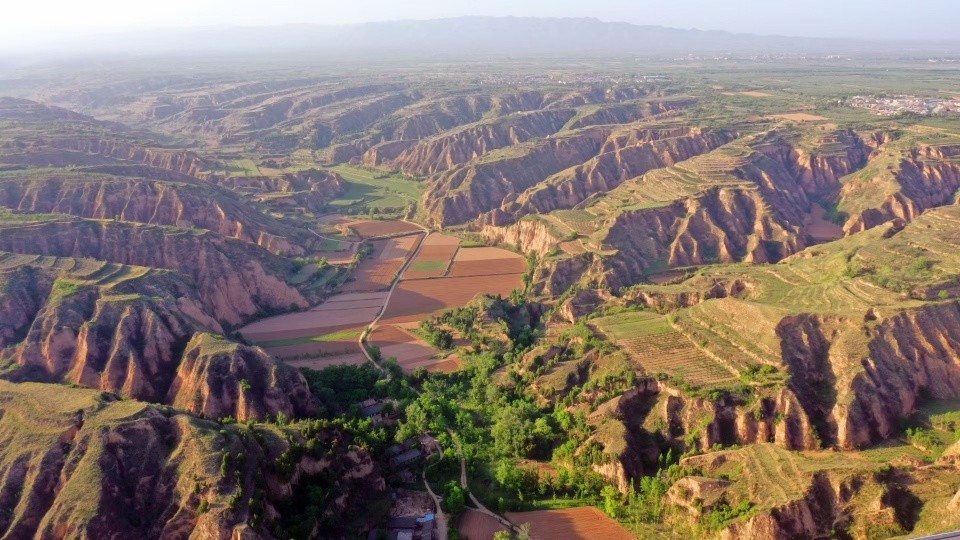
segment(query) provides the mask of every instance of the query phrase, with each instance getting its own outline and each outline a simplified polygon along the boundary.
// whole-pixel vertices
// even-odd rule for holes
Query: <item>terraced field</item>
[[[682,333],[676,330],[665,316],[648,312],[632,312],[596,319],[591,323],[607,336],[641,365],[648,374],[661,373],[682,379],[689,384],[697,387],[718,386],[735,381],[737,375],[706,353]]]

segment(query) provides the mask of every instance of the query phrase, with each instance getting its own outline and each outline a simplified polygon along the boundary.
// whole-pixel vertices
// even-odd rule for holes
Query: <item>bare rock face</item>
[[[814,151],[778,138],[772,144],[758,145],[758,150],[776,161],[790,174],[805,193],[812,196],[827,194],[840,188],[840,179],[864,167],[877,149],[882,145],[895,139],[897,134],[893,132],[879,132],[865,135],[849,130],[836,130],[821,137],[819,146],[830,147],[828,152]]]
[[[433,188],[424,195],[424,208],[431,217],[431,222],[441,226],[465,223],[494,208],[499,208],[508,195],[517,194],[533,186],[550,175],[588,160],[597,154],[610,132],[610,128],[590,128],[555,138],[548,138],[512,149],[510,156],[495,160],[480,161],[445,171],[435,177]]]
[[[207,180],[234,190],[257,193],[272,193],[277,202],[305,208],[312,211],[318,211],[324,208],[327,203],[342,192],[345,184],[343,178],[335,172],[315,169],[309,169],[295,173],[287,173],[276,176],[236,176],[226,177],[211,175]],[[278,197],[277,193],[286,195]]]
[[[604,263],[612,270],[611,285],[634,284],[653,265],[664,262],[670,266],[685,266],[715,262],[773,262],[803,249],[805,245],[800,235],[799,216],[789,216],[770,208],[758,191],[732,188],[711,189],[694,199],[678,202],[666,207],[647,210],[629,211],[619,215],[610,227],[605,243],[618,249],[618,253]],[[643,236],[635,233],[639,230],[647,231]]]
[[[635,122],[643,119],[686,108],[695,104],[697,100],[693,98],[675,98],[668,100],[654,100],[637,103],[625,103],[602,106],[595,111],[581,115],[577,120],[571,123],[570,128],[575,129],[595,125],[625,124]]]
[[[0,272],[0,308],[0,349],[18,342],[23,336],[41,309],[52,288],[54,279],[48,274],[31,267],[20,267],[15,269]]]
[[[608,402],[609,412],[594,413],[608,425],[600,431],[618,433],[612,440],[602,438],[596,439],[612,459],[594,470],[619,486],[622,492],[627,493],[631,479],[641,478],[649,470],[656,469],[662,446],[654,441],[660,441],[680,452],[691,450],[706,452],[719,446],[762,444],[770,443],[788,450],[811,450],[819,448],[819,441],[807,413],[791,390],[785,388],[759,399],[757,403],[747,404],[727,396],[711,399],[693,396],[662,381],[644,378],[639,380],[635,388]]]
[[[207,233],[117,222],[66,219],[6,226],[0,235],[0,249],[14,252],[79,258],[88,257],[122,264],[174,270],[192,278],[198,287],[205,311],[214,315],[225,326],[235,326],[261,311],[286,310],[292,306],[305,307],[307,302],[301,294],[282,280],[279,275],[286,263],[281,259],[260,248]]]
[[[183,308],[197,301],[189,285],[170,276],[159,276],[150,283],[137,283],[137,293],[126,295],[103,295],[95,286],[71,291],[58,281],[40,301],[40,306],[29,319],[27,332],[21,340],[12,342],[7,350],[0,354],[18,367],[7,376],[15,380],[33,379],[76,383],[140,399],[161,402],[166,395],[185,343],[197,328],[206,323],[211,330],[220,330],[215,320],[207,318],[197,320]],[[38,281],[53,283],[53,275],[34,270],[42,276]],[[151,293],[169,295],[154,297],[144,296]],[[172,295],[183,295],[175,301]]]
[[[90,117],[63,108],[45,105],[30,100],[3,96],[0,100],[0,119],[8,120],[34,122],[43,121],[93,121]]]
[[[242,422],[251,419],[271,418],[282,412],[287,418],[301,417],[313,410],[311,396],[305,380],[297,370],[271,358],[260,349],[229,342],[210,334],[203,333],[195,335],[187,345],[165,401],[176,407],[210,418],[232,417]]]
[[[259,349],[230,342],[207,333],[224,331],[218,322],[204,312],[196,290],[175,273],[156,273],[116,284],[109,288],[75,285],[68,279],[59,279],[55,270],[24,266],[7,273],[5,284],[18,288],[16,293],[4,295],[1,308],[5,318],[0,330],[0,365],[4,365],[4,378],[16,381],[33,380],[77,384],[146,401],[174,404],[185,410],[212,418],[263,419],[282,413],[289,418],[301,417],[313,410],[312,397],[300,372],[274,360]],[[117,272],[135,273],[146,269],[120,267]]]

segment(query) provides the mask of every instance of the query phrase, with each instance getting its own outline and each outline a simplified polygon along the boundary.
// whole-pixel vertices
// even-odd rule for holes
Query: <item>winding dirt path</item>
[[[449,429],[447,430],[457,447],[458,454],[460,461],[461,472],[460,485],[467,493],[470,500],[475,506],[477,510],[495,519],[500,523],[512,531],[519,532],[519,528],[514,524],[504,517],[490,510],[479,501],[469,489],[465,463],[465,459],[459,439],[456,433]]]
[[[386,311],[393,293],[400,282],[404,273],[423,248],[424,242],[431,233],[431,231],[420,225],[412,222],[406,222],[417,226],[425,233],[418,246],[415,252],[407,258],[403,265],[397,273],[397,275],[392,284],[385,299],[381,310],[375,318],[364,330],[358,339],[358,344],[362,352],[369,361],[377,367],[380,367],[369,353],[364,343],[367,337],[382,317]]]

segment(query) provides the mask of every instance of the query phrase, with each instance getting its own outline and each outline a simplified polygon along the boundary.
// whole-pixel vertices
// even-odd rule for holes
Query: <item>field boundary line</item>
[[[432,232],[421,225],[410,222],[406,222],[417,226],[425,233],[418,246],[415,252],[407,258],[395,277],[393,282],[384,300],[382,308],[373,321],[370,322],[358,338],[358,344],[365,357],[374,365],[379,368],[380,367],[370,354],[365,344],[366,338],[386,312],[393,293],[400,282],[404,273],[423,248],[424,242]]]

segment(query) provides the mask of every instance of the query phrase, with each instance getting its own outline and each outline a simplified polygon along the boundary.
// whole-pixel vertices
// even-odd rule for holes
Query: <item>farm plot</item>
[[[413,224],[407,222],[394,220],[370,220],[366,221],[357,221],[346,224],[358,237],[366,239],[382,237],[413,233],[421,231],[419,227]]]
[[[407,236],[374,241],[373,245],[374,249],[372,254],[358,264],[352,275],[350,280],[344,284],[341,290],[345,292],[357,292],[380,291],[388,289],[408,256],[415,250],[417,245],[422,239],[422,235]]]
[[[774,118],[799,122],[807,122],[826,121],[830,119],[828,118],[807,113],[786,113],[782,114],[778,114],[770,115]]]
[[[522,286],[522,274],[525,270],[525,259],[515,254],[498,248],[459,248],[459,238],[443,235],[430,235],[424,242],[417,257],[405,271],[400,282],[394,290],[380,322],[369,338],[370,343],[380,347],[383,357],[395,357],[403,368],[409,371],[423,366],[430,371],[453,371],[460,368],[461,362],[455,354],[443,358],[427,343],[406,332],[404,328],[444,310],[465,305],[478,294],[506,295]],[[464,275],[456,275],[457,270]]]
[[[284,362],[297,368],[308,368],[318,370],[337,365],[360,365],[367,362],[367,358],[361,353],[355,353],[328,357],[297,359],[288,359]]]
[[[428,316],[449,308],[465,305],[479,293],[507,295],[513,290],[522,286],[521,274],[510,275],[487,275],[464,277],[449,277],[438,279],[403,280],[395,290],[384,315],[383,324],[394,324],[418,321]]]
[[[403,279],[415,279],[441,277],[445,275],[453,259],[459,248],[459,238],[440,234],[430,234],[423,242],[420,250],[408,269],[404,272]]]
[[[632,540],[636,538],[619,524],[595,507],[587,506],[566,509],[523,512],[509,512],[504,515],[512,522],[518,524],[530,523],[530,537],[535,540],[561,539],[568,540],[593,540],[597,539],[612,540]]]
[[[463,248],[458,251],[449,272],[449,277],[480,276],[514,274],[518,275],[523,273],[526,269],[526,263],[523,257],[518,254],[500,248],[484,247],[476,247],[474,248]]]
[[[506,527],[493,517],[472,508],[467,508],[461,515],[457,523],[457,527],[462,538],[467,538],[471,540],[492,540],[495,534],[500,531],[507,531]]]
[[[673,329],[666,317],[653,313],[640,312],[621,314],[594,320],[595,326],[612,339],[650,374],[661,373],[681,378],[686,382],[694,386],[716,386],[736,380],[734,374],[697,347],[689,338]]]
[[[383,325],[376,328],[367,339],[370,343],[380,348],[381,356],[385,358],[396,358],[400,366],[407,371],[412,371],[419,367],[423,367],[431,371],[431,367],[444,359],[435,358],[437,352],[434,348],[424,341],[395,325]]]
[[[258,321],[239,329],[244,338],[262,347],[273,356],[290,361],[311,361],[332,365],[338,363],[354,363],[355,359],[345,358],[359,353],[358,339],[365,328],[381,310],[387,293],[355,293],[334,296],[326,302],[307,311],[282,315]]]

